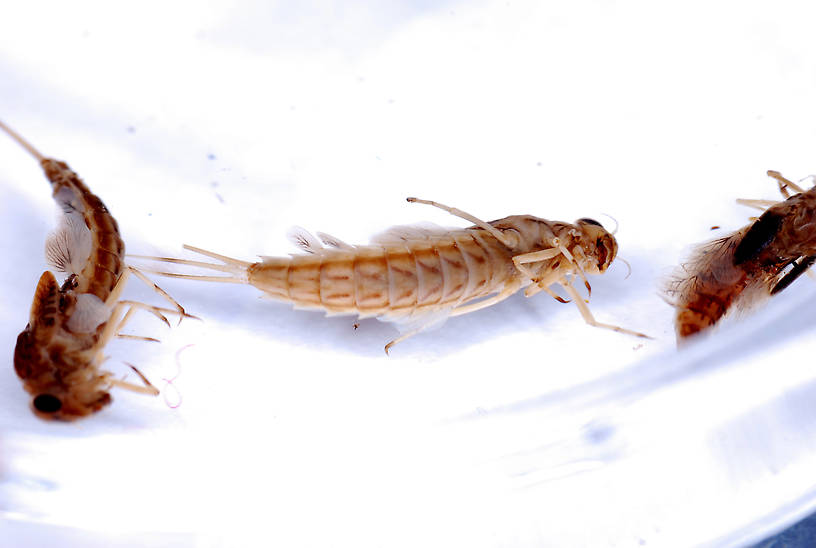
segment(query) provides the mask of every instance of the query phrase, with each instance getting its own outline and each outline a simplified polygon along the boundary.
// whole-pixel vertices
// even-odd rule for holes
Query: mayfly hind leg
[[[163,289],[157,284],[151,280],[138,269],[132,266],[128,265],[126,270],[134,275],[141,281],[167,301],[176,309],[175,313],[177,313],[179,317],[179,323],[185,318],[200,319],[195,316],[188,314],[180,303],[179,303]],[[158,308],[146,305],[154,310],[158,310]]]
[[[470,304],[457,306],[453,308],[448,308],[437,311],[426,316],[419,316],[424,319],[412,325],[416,326],[407,330],[398,337],[394,339],[384,346],[385,351],[388,355],[391,348],[398,343],[403,341],[417,334],[443,322],[449,317],[464,315],[496,304],[504,300],[513,294],[519,289],[520,283],[509,283],[497,294]]]
[[[120,299],[127,281],[131,272],[136,272],[138,278],[141,273],[129,268],[124,270],[109,296],[105,304],[111,308],[111,314],[101,333],[93,351],[94,361],[99,362],[103,351],[112,338],[120,336],[122,330],[132,317],[134,311],[138,309],[146,310],[159,318],[169,326],[167,319],[163,314],[178,314],[184,317],[196,318],[186,313],[179,305],[180,310],[157,307],[140,302]],[[125,338],[149,341],[154,341],[154,338],[126,335],[120,338]],[[165,292],[170,301],[176,303]]]
[[[390,354],[390,349],[395,345],[419,333],[424,330],[424,327],[420,327],[407,332],[392,340],[385,345],[384,350],[387,356]]]
[[[473,312],[496,304],[506,299],[518,290],[518,284],[508,284],[502,291],[495,295],[481,300],[471,304],[458,306],[452,310],[450,316],[457,316]]]
[[[643,338],[652,339],[648,335],[610,324],[602,323],[597,321],[592,314],[586,302],[580,296],[575,288],[566,279],[562,278],[559,283],[572,298],[579,310],[583,318],[589,325],[609,329],[616,332],[628,334]]]
[[[503,244],[509,248],[515,247],[516,242],[512,241],[507,235],[486,222],[470,214],[459,209],[448,206],[435,201],[425,200],[414,197],[408,197],[406,200],[411,203],[419,203],[433,206],[448,212],[453,215],[469,221],[488,232]]]
[[[398,337],[392,340],[385,345],[384,350],[387,356],[390,354],[390,349],[395,345],[429,328],[435,322],[431,321],[430,322],[424,323],[404,332]]]

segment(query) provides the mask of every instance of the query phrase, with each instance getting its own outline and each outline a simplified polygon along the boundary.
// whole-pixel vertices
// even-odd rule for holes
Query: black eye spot
[[[596,239],[596,251],[598,254],[598,262],[601,266],[606,263],[608,253],[606,247],[603,242],[601,238]]]
[[[602,227],[602,225],[598,222],[593,219],[589,218],[582,218],[577,221],[580,222],[597,226]]]
[[[62,406],[62,403],[59,398],[50,394],[40,394],[34,398],[33,405],[36,410],[43,413],[54,413],[60,410]]]

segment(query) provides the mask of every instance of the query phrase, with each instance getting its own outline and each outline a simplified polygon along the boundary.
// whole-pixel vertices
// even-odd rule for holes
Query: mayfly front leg
[[[561,303],[569,302],[549,289],[550,285],[556,283],[562,286],[575,303],[585,321],[590,325],[610,329],[617,332],[629,334],[645,338],[652,338],[647,335],[617,326],[598,322],[591,313],[587,304],[588,301],[581,297],[570,281],[563,275],[554,271],[548,276],[538,279],[528,265],[554,259],[560,256],[565,260],[573,272],[577,272],[583,281],[589,292],[591,289],[583,271],[575,257],[558,239],[554,238],[552,242],[552,248],[522,254],[513,257],[513,262],[517,269],[534,283],[525,290],[525,295],[529,297],[543,290]]]
[[[577,306],[583,318],[589,325],[609,329],[616,332],[628,334],[643,338],[649,339],[653,338],[645,334],[610,324],[601,323],[594,319],[588,306],[568,280],[563,278],[558,282],[566,291],[570,295]]]
[[[531,279],[534,279],[534,274],[524,265],[537,262],[551,259],[556,257],[562,255],[574,269],[578,272],[584,283],[588,291],[588,296],[591,296],[591,287],[587,279],[585,274],[567,248],[556,238],[553,238],[553,248],[518,255],[513,257],[513,262],[516,267]],[[558,296],[548,289],[549,282],[544,281],[539,281],[536,288],[526,291],[525,295],[529,297],[542,290],[545,291],[561,303],[570,302]]]

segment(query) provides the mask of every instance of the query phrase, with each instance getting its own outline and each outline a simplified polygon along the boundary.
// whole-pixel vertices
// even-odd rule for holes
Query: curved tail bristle
[[[140,255],[127,255],[129,257],[183,265],[222,272],[233,275],[229,276],[199,275],[170,272],[147,268],[140,268],[140,270],[167,277],[204,281],[209,281],[227,283],[237,283],[241,284],[248,283],[247,270],[253,263],[236,259],[188,245],[182,246],[188,250],[222,262],[222,264],[176,258]]]

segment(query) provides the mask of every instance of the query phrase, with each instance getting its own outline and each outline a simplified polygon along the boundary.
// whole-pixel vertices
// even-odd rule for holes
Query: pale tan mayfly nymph
[[[191,246],[184,248],[221,262],[214,263],[167,257],[139,257],[224,272],[229,275],[219,276],[153,271],[157,274],[193,280],[251,284],[273,298],[291,303],[299,308],[322,309],[328,314],[355,314],[362,318],[373,317],[396,324],[401,334],[385,346],[386,354],[393,345],[429,328],[440,325],[449,317],[470,313],[500,302],[524,287],[528,298],[542,291],[561,302],[570,302],[550,289],[554,285],[561,286],[588,324],[641,337],[649,337],[641,333],[595,320],[584,299],[572,285],[579,277],[590,292],[586,274],[603,274],[617,255],[616,239],[596,221],[584,217],[573,224],[547,220],[528,215],[511,216],[488,223],[460,210],[431,201],[409,198],[409,202],[432,205],[475,224],[471,227],[459,229],[419,226],[396,226],[373,238],[370,245],[352,246],[321,232],[314,236],[302,229],[294,228],[288,236],[306,253],[285,257],[264,257],[258,262],[242,261]]]

